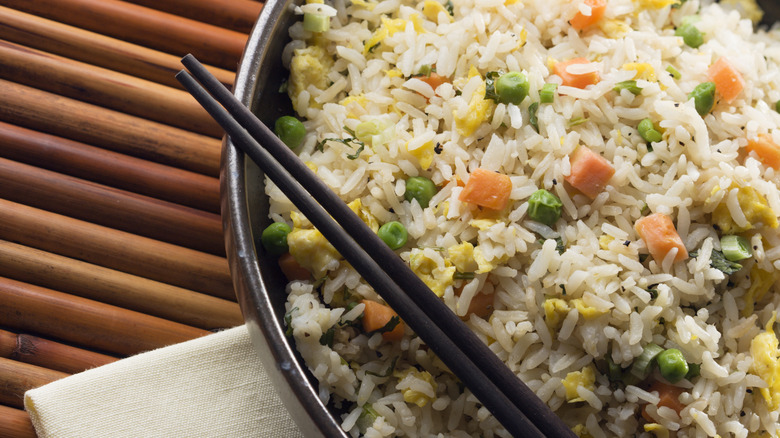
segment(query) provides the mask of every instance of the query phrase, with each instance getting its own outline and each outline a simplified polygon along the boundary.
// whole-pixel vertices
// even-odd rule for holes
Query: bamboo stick
[[[246,33],[250,32],[263,6],[263,2],[244,0],[129,0],[130,2],[215,25]]]
[[[219,140],[74,100],[0,79],[0,120],[97,146],[138,157],[212,176],[218,176],[221,144]]]
[[[97,225],[31,207],[0,199],[0,238],[64,256],[81,260],[91,263],[230,300],[236,300],[227,261],[223,258]]]
[[[0,403],[15,408],[23,408],[23,401],[24,393],[28,390],[36,388],[68,376],[67,373],[51,370],[41,367],[11,360],[4,358],[0,358]]]
[[[243,318],[237,303],[218,298],[148,279],[27,247],[6,241],[0,240],[0,276],[2,276],[140,312],[204,329],[228,328],[242,324]]]
[[[0,405],[0,436],[7,438],[36,438],[36,434],[28,415],[25,411],[2,405]]]
[[[71,374],[77,373],[116,361],[118,358],[103,354],[70,346],[38,337],[25,334],[19,334],[0,330],[0,356],[17,361]]]
[[[0,122],[0,156],[17,161],[125,190],[214,213],[220,213],[219,184],[218,179],[118,153]]]
[[[197,102],[189,93],[132,76],[29,48],[24,46],[0,40],[0,57],[3,61],[4,68],[0,69],[1,78],[100,106],[191,131],[221,139],[224,133],[222,129]]]
[[[142,45],[179,56],[192,53],[204,62],[228,69],[235,69],[242,54],[247,38],[246,34],[203,23],[141,6],[117,0],[4,0],[4,5],[16,9]]]
[[[0,38],[30,47],[88,63],[174,87],[182,88],[174,76],[181,68],[180,57],[168,54],[61,23],[5,7],[0,6]],[[206,66],[224,85],[231,86],[235,76],[234,72],[210,66]]]
[[[0,318],[6,327],[15,331],[35,333],[50,338],[60,339],[81,347],[105,351],[112,354],[127,356],[200,337],[210,332],[204,330],[102,303],[1,277],[0,278],[0,301],[15,303],[13,307],[7,306],[0,307]]]
[[[140,235],[224,257],[225,251],[220,215],[205,212],[86,181],[13,161],[0,158],[0,197],[16,202],[116,229]]]

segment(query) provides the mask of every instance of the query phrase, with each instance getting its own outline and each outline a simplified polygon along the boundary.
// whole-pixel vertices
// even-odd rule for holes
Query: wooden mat
[[[243,323],[235,298],[225,255],[219,209],[219,165],[222,131],[173,78],[182,55],[193,52],[223,82],[231,85],[244,43],[263,4],[249,0],[0,0],[0,437],[32,437],[36,436],[21,403],[25,390],[136,353],[202,336],[211,330]]]

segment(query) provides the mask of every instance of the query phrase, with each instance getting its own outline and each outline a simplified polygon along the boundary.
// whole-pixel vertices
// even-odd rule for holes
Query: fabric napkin
[[[194,437],[204,438],[217,437],[302,437],[265,372],[257,353],[253,350],[246,327],[240,326],[179,344],[144,353],[74,375],[27,392],[25,396],[25,406],[40,438]]]

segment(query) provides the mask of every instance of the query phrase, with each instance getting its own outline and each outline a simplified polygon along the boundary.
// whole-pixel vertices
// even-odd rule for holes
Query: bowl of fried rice
[[[776,284],[780,267],[780,31],[760,26],[761,12],[752,2],[688,0],[316,0],[305,2],[268,1],[252,34],[237,77],[235,93],[458,315],[499,358],[581,437],[758,437],[780,435],[780,349],[775,327],[780,298]],[[253,341],[285,403],[306,436],[508,437],[508,433],[291,203],[229,140],[223,151],[222,194],[229,262]]]

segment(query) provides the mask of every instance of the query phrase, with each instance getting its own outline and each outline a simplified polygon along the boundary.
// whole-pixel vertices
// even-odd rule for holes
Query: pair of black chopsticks
[[[239,101],[191,55],[187,55],[181,62],[191,73],[183,70],[175,76],[225,130],[235,144],[252,159],[287,196],[339,252],[398,314],[513,436],[574,437],[573,432],[453,313],[375,233],[245,106]]]

